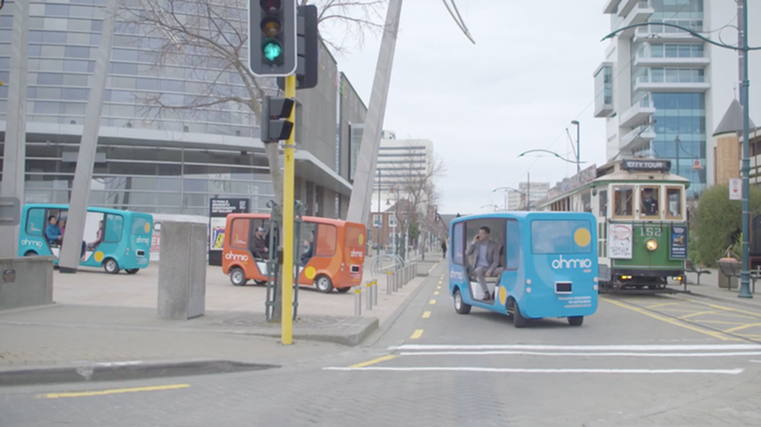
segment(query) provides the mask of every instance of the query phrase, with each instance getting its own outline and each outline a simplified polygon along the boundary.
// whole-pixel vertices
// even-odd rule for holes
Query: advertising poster
[[[631,224],[611,224],[609,228],[609,258],[614,259],[632,259],[632,249],[633,227]]]
[[[670,255],[671,259],[687,259],[687,227],[679,225],[673,225],[671,228],[670,251]]]
[[[234,198],[214,198],[210,199],[209,232],[209,265],[222,266],[222,251],[224,247],[225,229],[227,215],[238,213],[250,213],[250,203],[248,199]]]

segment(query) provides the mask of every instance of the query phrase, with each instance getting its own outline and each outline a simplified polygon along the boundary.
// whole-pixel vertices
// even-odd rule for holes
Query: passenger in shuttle
[[[478,234],[474,237],[473,241],[466,251],[466,256],[471,256],[476,253],[474,265],[474,272],[485,295],[484,300],[490,300],[494,298],[490,293],[486,281],[486,277],[496,277],[501,273],[499,265],[499,252],[500,248],[498,244],[490,240],[490,229],[486,226],[482,226],[479,230]]]

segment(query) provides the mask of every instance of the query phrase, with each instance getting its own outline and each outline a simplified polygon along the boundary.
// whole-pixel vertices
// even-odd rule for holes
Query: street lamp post
[[[736,0],[738,7],[737,17],[738,21],[738,46],[729,45],[712,40],[688,28],[666,22],[659,22],[657,25],[676,28],[704,41],[719,47],[738,51],[739,64],[738,71],[741,88],[740,97],[740,102],[743,107],[742,186],[742,261],[741,284],[738,298],[754,298],[750,291],[749,276],[749,234],[750,230],[749,181],[750,162],[749,157],[749,92],[748,55],[751,50],[761,50],[761,47],[749,47],[747,35],[748,21],[747,0]],[[633,28],[651,25],[650,21],[622,27],[602,38],[603,41],[623,31]]]
[[[581,169],[580,168],[580,122],[574,119],[571,123],[577,126],[577,130],[576,149],[576,153],[577,173],[580,173]]]
[[[505,194],[504,205],[504,210],[508,212],[508,198],[507,196],[509,191],[513,191],[514,192],[525,196],[526,192],[507,186],[503,186],[505,187],[499,187],[493,190],[492,193],[496,192],[500,190],[504,190]]]

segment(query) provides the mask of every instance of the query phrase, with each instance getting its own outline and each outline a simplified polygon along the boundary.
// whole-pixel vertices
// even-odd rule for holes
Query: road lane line
[[[422,318],[429,318],[431,315],[431,311],[425,311],[422,316]]]
[[[745,370],[741,368],[729,369],[620,369],[541,369],[515,368],[495,368],[473,367],[368,367],[364,368],[328,367],[322,370],[339,371],[377,371],[400,372],[473,372],[496,373],[543,373],[576,374],[592,374],[596,373],[605,374],[711,374],[738,375]]]
[[[670,324],[701,333],[724,341],[735,340],[735,338],[727,336],[720,332],[701,328],[685,323],[680,322],[676,319],[661,316],[650,312],[645,309],[620,302],[612,299],[600,298],[602,300],[610,303],[636,312]]]
[[[422,329],[416,329],[410,337],[410,339],[419,339],[423,334],[424,330]]]
[[[439,293],[440,292],[436,291],[435,290],[434,295],[439,295]]]
[[[431,305],[435,305],[437,300],[435,299],[433,299],[429,301],[430,306]]]
[[[697,353],[648,353],[626,352],[602,352],[598,353],[580,352],[545,352],[523,351],[439,351],[401,352],[399,356],[460,356],[464,355],[475,356],[500,355],[524,355],[539,356],[562,357],[588,357],[592,356],[605,357],[725,357],[748,356],[756,356],[761,355],[761,352],[731,352]]]
[[[391,360],[397,357],[396,355],[386,355],[372,360],[356,364],[350,366],[350,368],[361,368],[386,361]]]
[[[731,333],[737,331],[753,327],[760,326],[761,326],[761,323],[753,323],[751,324],[745,324],[724,330],[723,332],[727,333]]]
[[[530,344],[482,345],[469,345],[405,344],[404,345],[388,347],[389,350],[398,350],[402,351],[407,350],[556,350],[579,351],[699,351],[701,350],[710,351],[731,350],[729,351],[752,350],[761,350],[761,345],[757,344],[695,344],[673,345],[580,345],[552,345]]]
[[[190,387],[190,384],[175,384],[174,385],[154,386],[129,388],[115,389],[97,391],[83,392],[53,393],[42,394],[37,396],[37,398],[42,398],[51,399],[60,398],[83,397],[107,395],[125,393],[170,390]]]

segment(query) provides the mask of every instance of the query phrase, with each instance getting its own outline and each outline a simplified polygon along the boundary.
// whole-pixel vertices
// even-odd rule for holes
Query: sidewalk
[[[694,273],[686,273],[688,283],[687,288],[693,295],[727,303],[739,305],[761,311],[761,280],[757,284],[757,290],[752,299],[738,298],[739,288],[734,288],[730,290],[718,287],[718,283],[720,272],[716,269],[707,269],[711,271],[700,276],[700,285],[697,285],[697,275]],[[674,289],[682,289],[682,286],[672,285]]]
[[[380,327],[394,321],[414,292],[427,279],[418,277],[392,295],[386,295],[386,276],[373,276],[368,270],[363,281],[378,279],[378,304],[371,310],[366,309],[363,295],[361,316],[354,316],[355,293],[340,294],[335,292],[323,294],[304,287],[299,290],[298,318],[293,327],[294,346],[280,345],[281,325],[264,321],[264,286],[233,287],[217,267],[211,267],[207,272],[206,312],[203,316],[189,320],[166,320],[157,318],[157,267],[152,267],[133,276],[123,274],[112,276],[99,272],[84,272],[73,275],[55,273],[54,298],[56,305],[0,311],[0,385],[6,382],[3,375],[25,370],[35,370],[55,368],[76,369],[97,367],[101,369],[128,365],[175,364],[182,362],[219,360],[248,363],[281,365],[330,357],[350,350],[347,346],[355,346]],[[438,265],[426,262],[420,266],[427,271]]]

